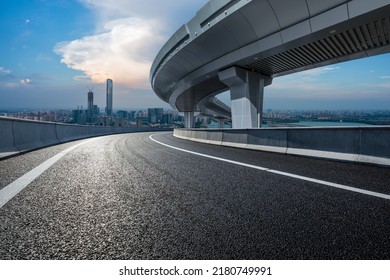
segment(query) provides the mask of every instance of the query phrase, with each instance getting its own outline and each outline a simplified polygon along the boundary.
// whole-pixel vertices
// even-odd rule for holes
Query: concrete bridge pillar
[[[185,128],[193,128],[194,126],[194,112],[188,111],[189,112],[184,112],[184,116]]]
[[[220,129],[224,128],[225,120],[225,118],[216,117],[216,119],[218,122],[218,128],[222,128]]]
[[[258,73],[249,71],[248,70],[236,67],[232,67],[220,72],[219,73],[219,79],[228,86],[230,87],[232,120],[232,128],[242,129],[249,128],[257,128],[261,127],[263,105],[264,87],[272,82],[272,78],[264,76]]]

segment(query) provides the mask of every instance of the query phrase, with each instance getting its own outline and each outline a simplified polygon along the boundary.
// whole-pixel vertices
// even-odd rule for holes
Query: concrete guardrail
[[[390,166],[390,126],[368,126],[366,127],[321,127],[299,128],[274,128],[252,129],[214,129],[210,130],[200,129],[174,129],[174,136],[180,138],[204,143],[241,148],[264,151],[337,160],[366,163],[378,165]]]
[[[28,120],[17,119],[0,117],[0,159],[36,149],[66,142],[91,137],[122,133],[154,131],[163,131],[170,130],[172,129],[149,128],[129,128],[76,125],[48,122],[44,122]]]

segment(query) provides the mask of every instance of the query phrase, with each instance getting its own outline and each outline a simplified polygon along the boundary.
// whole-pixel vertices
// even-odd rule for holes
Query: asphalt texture
[[[151,133],[135,133],[100,137],[77,148],[58,161],[0,209],[0,259],[143,259],[370,259],[390,259],[390,200],[352,192],[186,153],[163,146],[150,140]],[[361,165],[201,144],[174,138],[171,133],[157,133],[154,138],[166,144],[205,154],[382,193],[390,194],[390,168]],[[0,190],[4,187],[54,155],[84,140],[46,148],[0,161]]]

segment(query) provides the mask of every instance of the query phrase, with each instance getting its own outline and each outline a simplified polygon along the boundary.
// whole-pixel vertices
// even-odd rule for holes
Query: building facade
[[[148,111],[148,122],[153,124],[157,123],[161,123],[162,122],[163,114],[163,108],[149,108]]]
[[[88,123],[92,123],[92,121],[94,113],[94,108],[93,101],[94,95],[92,91],[90,90],[88,93],[88,104],[87,117],[87,121]]]
[[[106,88],[106,115],[110,117],[111,115],[112,117],[113,109],[113,82],[111,79],[107,79]]]

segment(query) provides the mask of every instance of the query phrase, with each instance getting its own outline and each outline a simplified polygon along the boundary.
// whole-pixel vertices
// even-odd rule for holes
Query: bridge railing
[[[184,139],[217,145],[288,154],[314,157],[337,160],[366,163],[378,165],[390,166],[390,126],[365,126],[363,127],[324,127],[302,128],[274,128],[252,129],[214,129],[210,130],[202,129],[174,129],[174,136]]]

